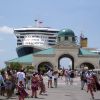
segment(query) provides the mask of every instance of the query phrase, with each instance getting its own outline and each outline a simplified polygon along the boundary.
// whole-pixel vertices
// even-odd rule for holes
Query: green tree
[[[16,62],[11,62],[9,68],[11,68],[13,70],[18,70],[22,69],[22,65],[20,63]]]
[[[45,65],[41,65],[40,70],[40,72],[45,73],[46,72],[46,68]]]
[[[0,73],[1,72],[5,71],[5,69],[0,69]]]
[[[26,66],[25,69],[26,72],[34,72],[32,71],[36,68],[33,66]]]

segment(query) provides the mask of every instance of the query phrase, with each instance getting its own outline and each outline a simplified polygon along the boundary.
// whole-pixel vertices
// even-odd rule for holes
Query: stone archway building
[[[69,55],[73,58],[74,62],[73,61],[74,65],[73,63],[73,69],[79,68],[82,64],[87,62],[93,65],[95,69],[96,68],[99,68],[99,55],[95,54],[96,55],[92,54],[91,55],[89,54],[79,54],[79,50],[80,50],[79,46],[75,45],[71,43],[65,42],[65,41],[62,43],[60,43],[56,45],[52,48],[47,49],[43,51],[41,51],[33,55],[34,57],[34,61],[36,62],[33,62],[33,66],[35,64],[38,69],[38,65],[42,62],[49,62],[53,65],[53,69],[55,69],[59,67],[58,62],[59,58],[64,55]],[[50,54],[47,54],[48,51]]]
[[[60,31],[58,35],[58,40],[56,45],[51,48],[46,49],[38,52],[36,53],[30,54],[31,58],[31,61],[27,63],[29,64],[35,66],[36,70],[38,70],[38,67],[41,63],[46,62],[50,63],[55,71],[56,70],[59,68],[59,59],[65,56],[66,57],[67,57],[71,58],[72,62],[72,69],[75,69],[80,68],[81,64],[83,66],[89,65],[90,66],[86,66],[90,69],[96,68],[100,68],[99,64],[100,56],[100,55],[97,54],[92,52],[91,51],[86,49],[87,48],[81,48],[76,42],[76,37],[73,31],[68,29],[64,29]],[[6,64],[10,64],[10,62],[14,62],[15,60],[15,62],[19,61],[22,64],[21,59],[25,59],[27,58],[28,60],[29,55],[25,55],[27,56],[24,56],[20,58],[20,57],[16,59],[11,60],[6,62]],[[24,63],[26,63],[26,61],[24,60],[23,64]]]
[[[83,66],[89,65],[91,66],[86,66],[90,68],[88,69],[99,68],[99,60],[100,56],[99,55],[92,52],[84,48],[82,48],[78,45],[77,45],[76,41],[76,37],[73,31],[69,29],[63,29],[59,32],[58,37],[58,41],[56,45],[52,48],[47,49],[39,52],[34,55],[32,56],[34,56],[36,60],[35,61],[37,62],[32,62],[34,63],[32,64],[36,63],[35,64],[37,67],[38,69],[38,64],[42,62],[48,61],[49,62],[53,65],[53,69],[55,70],[59,68],[59,60],[60,58],[66,56],[64,57],[69,57],[72,61],[72,69],[75,69],[80,68],[81,64]]]

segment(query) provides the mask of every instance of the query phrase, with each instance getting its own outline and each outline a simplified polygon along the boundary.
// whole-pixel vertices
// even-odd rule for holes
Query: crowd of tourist
[[[5,96],[7,96],[7,98],[13,97],[11,96],[14,94],[18,95],[19,99],[20,100],[24,100],[24,98],[29,96],[31,95],[32,99],[33,97],[37,98],[37,90],[41,91],[39,92],[40,96],[43,92],[44,94],[46,90],[45,89],[45,85],[43,81],[43,77],[41,73],[38,73],[34,72],[34,73],[30,75],[28,74],[24,74],[26,73],[22,70],[21,70],[17,72],[10,70],[8,70],[4,72],[1,72],[0,77],[0,95]],[[31,94],[28,94],[26,91],[26,89],[33,91],[31,93]],[[16,89],[16,93],[14,93],[15,91]]]
[[[43,79],[43,73],[40,72],[33,72],[32,74],[26,73],[25,74],[24,70],[20,70],[16,72],[17,71],[8,70],[6,71],[2,71],[0,75],[0,95],[5,96],[8,98],[12,97],[13,94],[16,94],[18,96],[19,100],[24,100],[24,98],[29,97],[34,98],[32,97],[37,98],[38,98],[38,94],[39,95],[45,94],[47,90],[46,89],[45,83]],[[48,88],[57,88],[58,86],[58,78],[61,78],[62,80],[62,77],[65,78],[65,83],[68,85],[73,85],[73,78],[77,76],[77,75],[76,71],[69,69],[70,70],[66,69],[62,69],[54,71],[51,69],[46,73],[44,73],[48,78]],[[97,78],[95,73],[92,71],[87,70],[84,70],[80,71],[81,86],[81,90],[85,89],[84,88],[85,83],[87,87],[87,92],[89,92],[94,100],[94,93],[92,93],[97,91],[95,90],[100,90],[100,86]],[[28,91],[25,90],[29,90],[31,91],[30,94],[26,92]]]

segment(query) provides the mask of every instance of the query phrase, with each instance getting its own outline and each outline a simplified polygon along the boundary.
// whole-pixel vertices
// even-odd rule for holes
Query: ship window
[[[75,41],[75,37],[72,37],[72,41]]]
[[[48,43],[48,45],[54,45],[56,44]]]
[[[22,43],[17,43],[17,45],[22,45]]]
[[[47,37],[50,39],[56,39],[56,37]]]
[[[68,40],[68,36],[65,36],[65,40]]]
[[[55,40],[48,40],[48,42],[55,42]]]
[[[17,40],[17,42],[21,42],[21,40]]]
[[[24,36],[20,36],[20,38],[24,38]]]

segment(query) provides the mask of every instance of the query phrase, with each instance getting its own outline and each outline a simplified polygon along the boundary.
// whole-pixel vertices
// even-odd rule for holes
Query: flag
[[[85,37],[84,36],[82,32],[80,36],[81,39]]]

